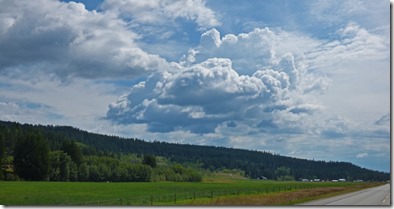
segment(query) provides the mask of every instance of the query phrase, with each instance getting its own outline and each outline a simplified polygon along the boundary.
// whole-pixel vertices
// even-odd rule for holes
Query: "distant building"
[[[338,180],[332,180],[332,182],[338,182]]]
[[[309,179],[301,179],[302,182],[309,182]]]
[[[320,182],[320,179],[315,179],[312,181],[316,182]]]
[[[339,182],[346,182],[346,179],[338,179]]]

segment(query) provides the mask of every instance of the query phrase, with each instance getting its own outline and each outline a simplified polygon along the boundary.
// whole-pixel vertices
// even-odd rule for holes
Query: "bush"
[[[49,157],[50,161],[50,167],[49,180],[52,181],[71,181],[69,180],[75,181],[76,179],[75,173],[77,172],[75,163],[72,161],[71,157],[64,152],[62,151],[55,151],[50,153]]]
[[[143,164],[148,165],[153,168],[155,168],[157,165],[155,156],[151,155],[144,155],[143,162]]]

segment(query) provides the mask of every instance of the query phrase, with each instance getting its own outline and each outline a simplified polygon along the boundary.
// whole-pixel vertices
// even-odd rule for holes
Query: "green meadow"
[[[367,183],[343,182],[291,182],[269,181],[241,179],[208,179],[204,180],[206,181],[193,183],[189,182],[147,182],[139,183],[135,182],[125,183],[101,182],[103,183],[91,182],[51,182],[5,181],[0,182],[0,205],[28,205],[32,206],[41,205],[152,205],[175,205],[190,199],[212,198],[221,196],[242,195],[264,193],[276,193],[291,190],[296,190],[308,188],[329,187],[344,187],[353,186],[357,184],[369,184]]]

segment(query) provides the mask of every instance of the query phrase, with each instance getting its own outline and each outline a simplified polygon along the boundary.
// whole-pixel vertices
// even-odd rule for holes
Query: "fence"
[[[180,201],[190,200],[194,200],[202,198],[215,198],[231,196],[247,195],[256,194],[273,193],[271,192],[289,191],[293,190],[311,188],[316,186],[306,184],[304,185],[286,186],[282,186],[262,188],[240,189],[225,190],[207,191],[200,191],[177,193],[165,195],[154,195],[139,197],[132,197],[120,198],[109,200],[86,201],[86,202],[66,205],[74,205],[97,206],[149,206],[154,205],[158,206],[163,205],[171,205],[180,204]]]

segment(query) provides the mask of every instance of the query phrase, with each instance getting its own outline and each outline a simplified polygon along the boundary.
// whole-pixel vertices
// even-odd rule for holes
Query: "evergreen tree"
[[[49,170],[49,148],[48,143],[42,135],[41,133],[32,131],[18,139],[14,149],[14,160],[15,172],[22,178],[26,180],[44,180],[48,176]]]

